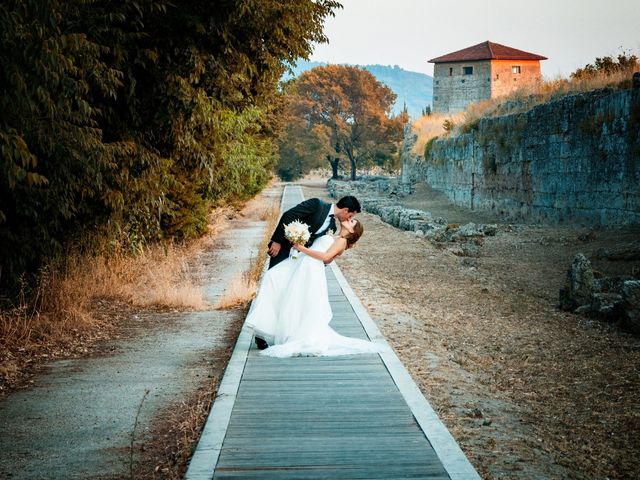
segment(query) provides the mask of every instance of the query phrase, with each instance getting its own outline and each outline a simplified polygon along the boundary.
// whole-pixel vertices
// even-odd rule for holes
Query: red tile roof
[[[488,41],[429,60],[430,63],[461,62],[483,60],[546,60],[546,57],[531,53],[519,50],[506,46]]]

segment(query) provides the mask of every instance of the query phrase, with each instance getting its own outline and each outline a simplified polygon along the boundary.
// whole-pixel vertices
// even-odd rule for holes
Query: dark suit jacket
[[[288,210],[282,215],[272,236],[270,241],[279,243],[281,247],[279,254],[275,257],[271,257],[269,268],[271,268],[288,257],[292,245],[286,238],[284,232],[284,226],[295,220],[308,224],[311,235],[307,245],[311,245],[316,238],[324,234],[326,230],[315,233],[317,229],[321,227],[329,212],[331,205],[317,198],[312,198],[302,202]],[[331,227],[335,228],[335,224]]]

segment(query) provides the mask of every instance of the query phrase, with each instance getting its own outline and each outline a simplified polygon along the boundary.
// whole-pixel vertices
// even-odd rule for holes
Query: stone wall
[[[513,220],[532,220],[603,225],[614,225],[640,223],[640,89],[616,91],[606,89],[588,93],[568,96],[557,101],[536,106],[528,112],[480,120],[464,134],[431,142],[422,161],[409,160],[404,177],[424,179],[432,187],[445,193],[453,203],[475,209],[491,210]]]
[[[404,136],[400,154],[402,159],[399,180],[400,184],[407,188],[407,193],[410,193],[411,189],[411,184],[416,182],[418,179],[417,175],[419,170],[416,166],[421,160],[420,156],[413,153],[413,148],[417,140],[417,136],[413,131],[410,124],[408,122],[404,127]]]

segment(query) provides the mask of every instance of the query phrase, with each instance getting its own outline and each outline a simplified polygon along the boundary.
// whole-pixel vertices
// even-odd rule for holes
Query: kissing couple
[[[269,249],[270,260],[269,269],[264,276],[246,322],[254,331],[257,346],[263,355],[275,357],[310,356],[328,356],[364,353],[378,353],[385,350],[384,346],[371,342],[339,335],[329,326],[332,316],[324,267],[354,245],[362,235],[364,230],[361,222],[353,217],[362,210],[359,202],[354,196],[345,196],[335,204],[330,204],[317,198],[306,200],[286,211],[281,217],[271,238]],[[285,226],[296,220],[309,226],[310,237],[306,245],[292,243],[285,237]],[[292,247],[301,252],[297,258],[290,257]],[[339,222],[340,230],[335,234]]]

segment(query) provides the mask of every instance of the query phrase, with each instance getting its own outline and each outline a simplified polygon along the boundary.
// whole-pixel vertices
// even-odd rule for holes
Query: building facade
[[[476,102],[509,94],[517,89],[539,81],[541,79],[540,64],[546,57],[487,41],[480,44],[430,60],[434,65],[433,111],[439,113],[453,113],[465,110],[469,104]]]

